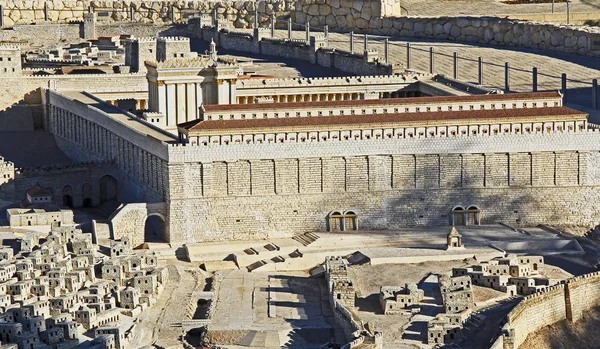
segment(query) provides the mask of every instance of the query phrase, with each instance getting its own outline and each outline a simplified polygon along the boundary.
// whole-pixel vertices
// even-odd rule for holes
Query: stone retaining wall
[[[596,272],[569,279],[561,284],[550,287],[544,290],[525,297],[507,316],[507,323],[503,329],[503,349],[517,349],[526,339],[528,335],[546,326],[565,320],[576,322],[581,318],[583,312],[591,309],[600,304],[600,273]]]
[[[289,0],[272,0],[260,1],[257,6],[256,1],[230,1],[226,0],[212,1],[138,1],[60,0],[48,2],[42,1],[0,0],[3,10],[4,27],[16,24],[42,23],[46,20],[53,22],[81,21],[89,6],[97,12],[99,21],[132,21],[142,23],[159,23],[184,22],[191,16],[201,13],[208,14],[216,11],[220,19],[229,21],[237,28],[248,28],[254,25],[254,13],[258,5],[259,23],[270,24],[270,15],[275,14],[279,28],[287,28],[287,18],[300,25],[309,23],[314,27],[328,25],[331,30],[344,32],[353,31],[364,33],[398,36],[450,40],[493,45],[545,49],[594,56],[600,55],[600,30],[596,28],[557,25],[499,18],[453,17],[403,17],[399,2],[392,0],[371,0],[367,1],[351,0],[304,0],[296,2]]]

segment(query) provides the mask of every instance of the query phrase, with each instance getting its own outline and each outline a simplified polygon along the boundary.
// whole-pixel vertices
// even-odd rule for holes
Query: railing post
[[[324,28],[325,44],[326,46],[324,47],[329,48],[329,39],[328,34],[329,32],[328,25],[325,25]]]
[[[216,8],[213,8],[213,27],[215,27],[215,30],[219,31],[218,30],[218,13]],[[257,19],[256,12],[255,10],[255,23],[257,23]]]
[[[368,34],[364,34],[364,52],[367,52],[368,50]]]
[[[257,29],[258,29],[259,25],[258,14],[258,9],[255,9],[254,14],[254,28]],[[215,10],[215,15],[216,13],[216,8]],[[254,5],[257,6],[257,5],[258,4]]]
[[[350,31],[350,51],[353,55],[354,51],[354,32],[352,31]]]
[[[563,98],[566,97],[567,85],[567,75],[566,73],[562,73],[561,76],[561,91],[563,95]]]
[[[309,42],[310,40],[310,22],[307,22],[306,25],[306,41]]]
[[[271,24],[271,37],[274,38],[275,38],[275,15],[273,12],[271,15]]]
[[[592,104],[593,110],[598,110],[598,100],[597,95],[598,81],[597,79],[593,79],[592,82]]]
[[[384,45],[384,49],[385,63],[388,64],[389,64],[389,39],[387,38],[385,38]]]
[[[289,18],[288,19],[288,39],[291,40],[292,38],[292,21],[291,17]]]
[[[175,16],[175,6],[171,5],[171,18],[172,24],[175,24],[176,21]]]
[[[0,4],[0,28],[4,27],[3,26],[4,21],[3,18],[3,5]]]
[[[411,68],[411,44],[409,43],[407,43],[406,46],[407,55],[406,60],[406,68],[409,69]]]
[[[537,92],[538,90],[538,71],[537,67],[533,67],[532,72],[532,90],[533,92]]]
[[[479,85],[483,85],[483,61],[482,57],[478,57],[478,83]]]
[[[44,4],[44,15],[45,21],[48,21],[49,19],[49,15],[48,2],[45,1]]]
[[[453,54],[453,77],[454,79],[458,79],[459,72],[458,63],[459,65],[458,58],[458,54],[459,53],[455,52]]]
[[[434,74],[435,67],[434,64],[434,48],[432,47],[430,47],[429,52],[429,70],[430,74]]]
[[[129,20],[132,21],[134,20],[134,9],[133,5],[130,5],[129,10]]]
[[[510,90],[510,64],[509,62],[505,62],[505,72],[504,76],[505,82],[505,92],[509,92]]]

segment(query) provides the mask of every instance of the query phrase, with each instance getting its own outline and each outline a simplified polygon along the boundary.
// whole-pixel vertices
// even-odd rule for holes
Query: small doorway
[[[73,206],[73,199],[71,195],[63,195],[63,206],[66,207],[72,208]]]
[[[465,212],[465,208],[461,206],[457,206],[452,209],[451,216],[452,220],[451,223],[453,226],[460,225],[466,225]]]

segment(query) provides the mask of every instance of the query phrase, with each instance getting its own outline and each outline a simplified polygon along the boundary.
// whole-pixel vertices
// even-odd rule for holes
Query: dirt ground
[[[598,329],[600,325],[600,306],[588,312],[584,313],[584,317],[576,323],[572,323],[566,320],[544,328],[534,333],[529,335],[525,342],[518,349],[596,349],[600,347],[600,333]]]
[[[379,294],[380,286],[394,286],[398,285],[402,286],[406,283],[419,283],[431,273],[438,274],[451,274],[452,268],[475,264],[473,259],[468,261],[454,261],[432,262],[413,264],[397,264],[369,265],[365,264],[361,265],[354,265],[349,268],[349,277],[354,281],[357,297],[362,298],[374,294]]]
[[[449,274],[453,267],[464,266],[466,262],[460,261],[451,261],[449,262],[433,262],[414,264],[409,264],[359,265],[354,265],[349,268],[349,276],[354,283],[357,294],[356,308],[355,313],[374,330],[382,331],[386,345],[394,343],[398,344],[402,339],[404,328],[410,322],[410,314],[384,315],[379,304],[379,292],[381,286],[390,286],[403,285],[407,283],[419,283],[432,273]],[[427,304],[428,307],[437,308],[436,304]],[[438,310],[442,311],[441,304]]]

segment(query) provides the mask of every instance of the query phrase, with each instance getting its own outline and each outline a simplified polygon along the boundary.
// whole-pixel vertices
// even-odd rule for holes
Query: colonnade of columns
[[[47,122],[47,130],[66,140],[82,147],[89,152],[106,161],[113,161],[122,170],[129,175],[139,183],[157,192],[160,196],[164,196],[164,188],[167,183],[167,163],[162,159],[150,153],[103,127],[78,115],[58,107],[50,106]]]
[[[136,105],[136,110],[147,110],[149,105],[148,99],[135,99]],[[119,104],[119,100],[105,100],[106,102],[115,106],[118,106]]]
[[[253,104],[257,98],[264,98],[271,99],[275,103],[309,102],[324,101],[333,101],[356,100],[361,99],[361,93],[334,93],[324,94],[321,93],[317,94],[303,94],[281,95],[250,96],[238,96],[237,99],[238,104]]]
[[[334,101],[357,100],[364,98],[363,94],[358,92],[353,92],[349,93],[320,93],[300,94],[278,95],[265,95],[243,96],[237,96],[237,104],[249,104],[256,103],[256,99],[266,99],[271,100],[275,103],[311,102],[322,101]],[[392,92],[378,92],[378,98],[396,98],[417,97],[421,96],[419,91],[394,91]]]

